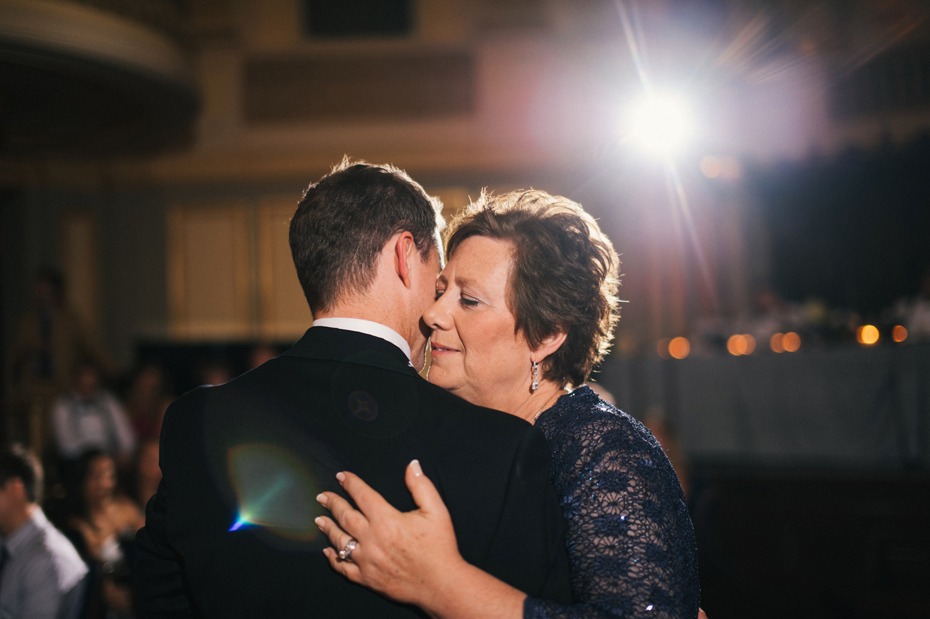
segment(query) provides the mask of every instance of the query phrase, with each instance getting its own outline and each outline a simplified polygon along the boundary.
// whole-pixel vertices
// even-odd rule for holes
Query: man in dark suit
[[[357,473],[399,510],[416,509],[404,482],[404,469],[415,457],[440,492],[451,514],[463,558],[531,595],[570,600],[559,507],[548,482],[549,449],[541,432],[516,417],[472,405],[419,378],[428,337],[419,317],[432,302],[441,261],[438,233],[439,206],[401,170],[347,161],[307,190],[290,225],[290,243],[298,275],[316,322],[287,353],[222,386],[199,388],[179,398],[167,411],[162,432],[160,460],[164,480],[147,508],[146,525],[137,535],[136,598],[140,617],[421,617],[418,610],[395,603],[349,582],[331,569],[322,551],[328,543],[312,521],[324,512],[314,498],[325,489],[343,494],[334,476],[343,469]]]

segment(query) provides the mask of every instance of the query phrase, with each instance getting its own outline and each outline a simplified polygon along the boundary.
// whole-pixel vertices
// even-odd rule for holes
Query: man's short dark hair
[[[27,498],[30,503],[40,503],[42,498],[43,473],[41,465],[36,457],[29,451],[22,446],[17,444],[0,450],[0,486],[4,486],[11,479],[20,479],[24,486]]]
[[[330,309],[345,294],[362,293],[374,282],[376,258],[388,240],[399,231],[410,231],[423,260],[427,260],[432,249],[440,247],[437,232],[442,223],[440,202],[428,196],[420,185],[415,182],[403,171],[389,165],[374,165],[363,162],[353,162],[346,158],[327,175],[307,189],[290,223],[289,241],[298,277],[312,312]]]

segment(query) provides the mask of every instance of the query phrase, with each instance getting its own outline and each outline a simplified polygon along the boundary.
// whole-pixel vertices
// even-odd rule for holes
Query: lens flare
[[[700,163],[700,169],[704,176],[708,178],[717,178],[723,172],[723,167],[719,158],[710,155],[703,158]]]
[[[236,531],[253,526],[261,526],[275,533],[291,539],[312,540],[320,534],[312,519],[320,513],[315,498],[319,492],[318,485],[304,464],[295,456],[279,446],[263,443],[238,445],[228,451],[228,461],[230,476],[237,499],[238,514],[229,531]]]

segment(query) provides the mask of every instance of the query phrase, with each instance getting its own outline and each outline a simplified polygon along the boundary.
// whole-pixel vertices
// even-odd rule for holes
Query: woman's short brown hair
[[[507,303],[515,318],[517,332],[522,332],[531,349],[536,349],[546,338],[559,332],[566,332],[566,341],[541,364],[544,378],[564,384],[580,385],[586,381],[594,367],[608,352],[618,315],[617,298],[619,259],[609,239],[603,234],[595,221],[580,205],[565,198],[529,189],[496,196],[485,192],[453,220],[446,232],[447,254],[450,259],[463,241],[472,236],[481,236],[511,242],[514,248],[513,265],[508,283]]]

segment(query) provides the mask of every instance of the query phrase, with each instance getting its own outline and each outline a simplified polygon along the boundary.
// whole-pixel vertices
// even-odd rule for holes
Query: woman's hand
[[[338,474],[337,479],[358,506],[358,511],[336,493],[326,492],[317,497],[318,501],[332,513],[335,519],[320,517],[314,520],[335,547],[323,550],[333,569],[353,582],[361,584],[400,602],[414,604],[433,614],[443,604],[435,598],[447,587],[443,583],[455,582],[457,572],[469,567],[459,553],[449,512],[432,482],[423,474],[419,462],[414,459],[406,469],[405,481],[419,509],[406,513],[398,511],[358,476],[347,472]],[[353,537],[358,543],[351,555],[351,560],[339,560],[338,553]]]

